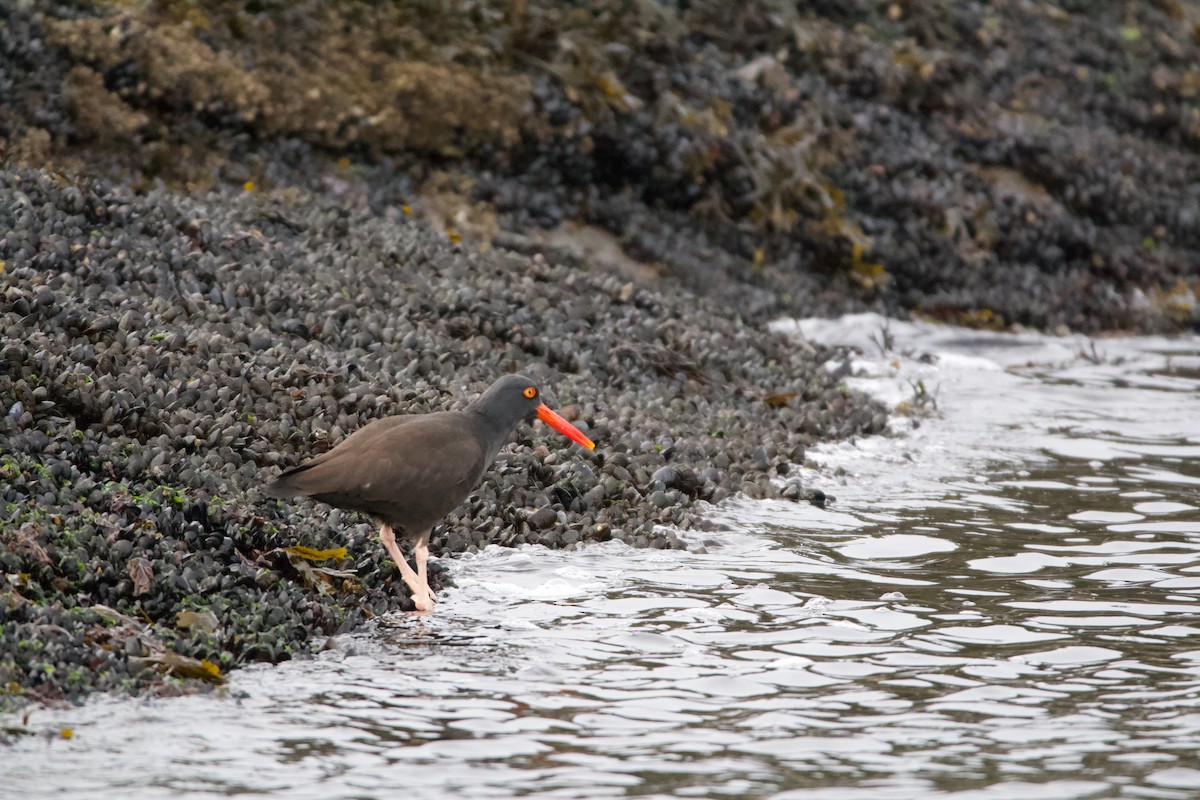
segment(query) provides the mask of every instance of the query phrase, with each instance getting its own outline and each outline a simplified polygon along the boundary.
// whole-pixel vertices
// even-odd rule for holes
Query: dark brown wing
[[[345,466],[346,457],[367,448],[372,440],[388,435],[392,430],[420,419],[420,415],[398,415],[372,421],[345,439],[329,451],[283,473],[266,487],[267,496],[281,498],[312,495],[322,483],[321,479],[322,471],[317,469],[326,463],[336,460],[340,466]]]
[[[483,475],[487,455],[469,420],[458,411],[431,414],[393,417],[375,421],[358,431],[328,452],[286,473],[266,488],[272,497],[308,496],[341,508],[360,511],[415,533],[426,529],[460,504]]]

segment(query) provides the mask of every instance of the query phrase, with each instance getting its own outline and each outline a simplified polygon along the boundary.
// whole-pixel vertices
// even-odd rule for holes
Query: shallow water
[[[1195,798],[1200,787],[1200,341],[1148,339],[1102,340],[997,335],[892,322],[893,350],[885,354],[869,340],[881,321],[867,316],[778,326],[828,341],[857,341],[864,350],[849,381],[895,402],[912,398],[919,380],[937,404],[937,416],[896,419],[900,435],[829,446],[813,453],[805,481],[838,498],[826,509],[780,502],[737,501],[712,510],[729,531],[687,535],[692,551],[645,551],[610,542],[573,551],[493,549],[452,563],[457,588],[445,590],[435,616],[385,619],[317,660],[236,672],[222,694],[151,701],[96,701],[81,708],[35,712],[29,724],[40,731],[73,727],[75,738],[29,737],[0,753],[2,797],[189,798],[251,794],[301,798],[602,797],[774,797],[795,800]]]

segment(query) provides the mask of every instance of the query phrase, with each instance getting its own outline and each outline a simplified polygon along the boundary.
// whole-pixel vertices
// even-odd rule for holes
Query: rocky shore
[[[214,679],[240,663],[304,655],[371,615],[409,607],[406,591],[366,521],[316,504],[265,500],[259,486],[282,466],[297,464],[376,416],[459,407],[503,372],[519,368],[552,390],[556,405],[599,444],[593,455],[526,425],[478,492],[434,534],[433,553],[444,556],[492,544],[572,547],[583,541],[617,538],[636,546],[672,547],[671,526],[695,526],[705,504],[739,493],[770,494],[814,440],[879,432],[885,410],[843,389],[823,364],[830,354],[790,343],[743,324],[725,308],[685,292],[648,291],[605,271],[510,252],[457,246],[420,223],[354,212],[307,193],[133,191],[96,181],[71,181],[32,170],[0,177],[1,254],[5,261],[0,382],[4,520],[0,560],[5,581],[0,666],[11,693],[43,700],[158,681],[162,673]]]
[[[434,534],[433,552],[443,557],[492,544],[567,547],[615,537],[638,547],[674,547],[674,530],[703,524],[703,506],[736,494],[806,497],[789,473],[813,441],[881,432],[887,411],[838,385],[837,354],[770,336],[761,324],[773,316],[869,308],[981,326],[1170,331],[1197,325],[1200,284],[1198,9],[1194,3],[1066,4],[835,4],[431,4],[57,3],[33,0],[0,8],[0,709],[79,698],[94,690],[180,691],[212,684],[240,664],[305,656],[371,616],[408,607],[405,590],[367,521],[314,504],[265,500],[260,484],[378,416],[460,407],[501,373],[520,369],[552,391],[554,404],[599,444],[592,455],[525,425],[475,495]]]
[[[449,236],[531,252],[557,248],[656,283],[681,284],[734,306],[745,319],[869,309],[1000,329],[1016,324],[1044,329],[1172,331],[1200,323],[1200,158],[1200,6],[1193,0],[1116,3],[937,2],[662,3],[471,0],[450,3],[252,2],[75,3],[28,0],[0,7],[0,136],[11,162],[70,174],[106,176],[126,186],[301,188],[379,214],[405,206]]]

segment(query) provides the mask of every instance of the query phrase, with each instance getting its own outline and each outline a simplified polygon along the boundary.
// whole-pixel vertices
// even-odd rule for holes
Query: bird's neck
[[[466,412],[471,418],[480,441],[485,445],[489,461],[494,458],[516,426],[512,420],[504,418],[494,412],[489,413],[485,406],[469,406]]]

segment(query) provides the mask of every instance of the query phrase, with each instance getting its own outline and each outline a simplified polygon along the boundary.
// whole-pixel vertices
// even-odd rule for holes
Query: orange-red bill
[[[595,444],[580,431],[565,419],[550,409],[545,404],[541,404],[537,409],[538,418],[569,439],[590,450],[595,449]]]

